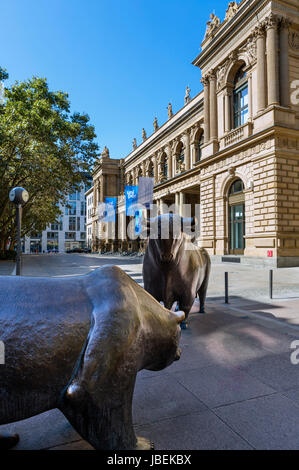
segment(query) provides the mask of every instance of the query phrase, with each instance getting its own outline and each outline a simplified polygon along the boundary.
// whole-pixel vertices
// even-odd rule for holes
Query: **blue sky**
[[[218,0],[207,2],[199,0],[40,0],[11,0],[1,3],[1,43],[0,66],[7,69],[10,75],[9,83],[36,75],[47,78],[51,89],[67,91],[74,111],[86,112],[95,126],[101,150],[107,144],[112,157],[124,157],[132,150],[132,141],[135,136],[139,144],[142,140],[142,127],[146,129],[148,137],[152,132],[154,116],[161,126],[167,118],[167,104],[171,101],[174,113],[183,106],[186,85],[190,86],[192,98],[201,90],[201,72],[190,63],[199,53],[209,15],[212,11],[223,20],[228,1]]]

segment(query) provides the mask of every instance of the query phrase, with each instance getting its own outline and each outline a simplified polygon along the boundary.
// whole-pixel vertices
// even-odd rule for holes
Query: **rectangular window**
[[[77,229],[75,230],[80,231],[80,217],[77,217]]]
[[[74,232],[65,232],[65,239],[68,240],[75,240],[76,238],[76,233]]]
[[[245,124],[248,120],[248,87],[247,82],[244,86],[234,91],[234,128],[236,128],[240,126]]]
[[[76,201],[69,201],[67,204],[67,205],[65,209],[65,214],[68,215],[76,215]]]
[[[58,240],[58,232],[47,232],[47,239],[50,240]]]
[[[86,214],[86,202],[83,202],[82,200],[81,205],[81,216],[87,215]]]
[[[69,230],[71,231],[75,231],[76,229],[76,217],[75,217],[71,216],[73,217],[69,217]]]
[[[86,233],[85,232],[81,232],[80,235],[80,239],[85,240],[86,238]]]

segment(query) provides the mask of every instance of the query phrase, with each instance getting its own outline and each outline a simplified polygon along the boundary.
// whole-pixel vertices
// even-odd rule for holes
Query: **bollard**
[[[228,272],[225,272],[225,303],[227,304],[229,303],[228,298]]]
[[[269,274],[269,296],[271,300],[273,297],[273,271],[274,270],[270,269]]]

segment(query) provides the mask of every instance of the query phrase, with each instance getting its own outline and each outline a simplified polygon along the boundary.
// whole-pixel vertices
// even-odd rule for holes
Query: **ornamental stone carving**
[[[248,65],[253,65],[256,61],[257,57],[256,40],[255,36],[250,36],[247,41],[245,48],[245,54],[247,58]]]
[[[264,24],[267,30],[268,29],[273,28],[277,28],[279,23],[279,17],[277,16],[272,13],[266,18],[265,19]]]
[[[234,17],[238,10],[238,5],[236,1],[231,1],[233,2],[229,2],[228,7],[228,9],[226,11],[225,21],[229,21],[230,19]]]
[[[293,31],[289,33],[289,44],[291,48],[297,51],[299,51],[299,34],[296,32]]]

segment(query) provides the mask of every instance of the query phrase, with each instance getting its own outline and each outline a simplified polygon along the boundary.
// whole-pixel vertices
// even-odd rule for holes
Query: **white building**
[[[62,214],[56,222],[50,225],[41,233],[34,237],[25,237],[25,244],[23,241],[23,252],[27,254],[34,253],[43,253],[55,251],[62,252],[75,248],[82,248],[86,247],[86,208],[85,193],[91,185],[89,184],[82,184],[80,191],[75,191],[69,195],[67,202],[63,204],[61,202],[59,205]]]
[[[93,206],[94,190],[92,186],[85,194],[86,200],[86,244],[88,248],[91,248],[92,244],[92,232],[93,214],[93,210],[94,210]]]

